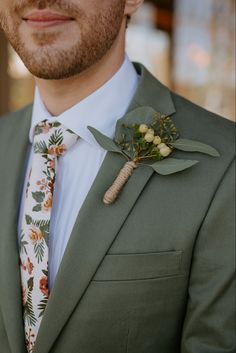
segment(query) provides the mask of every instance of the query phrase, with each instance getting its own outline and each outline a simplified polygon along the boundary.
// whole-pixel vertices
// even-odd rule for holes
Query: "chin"
[[[71,77],[71,76],[64,72],[60,72],[62,71],[58,69],[60,68],[53,70],[46,70],[40,66],[36,67],[26,66],[30,73],[35,77],[46,80],[59,80]]]
[[[66,67],[61,65],[60,62],[57,66],[56,64],[52,66],[46,65],[45,63],[39,62],[38,63],[34,62],[34,64],[25,63],[25,65],[31,74],[35,77],[46,80],[60,80],[67,79],[76,75],[77,75],[85,69],[78,67],[80,66],[70,67]]]

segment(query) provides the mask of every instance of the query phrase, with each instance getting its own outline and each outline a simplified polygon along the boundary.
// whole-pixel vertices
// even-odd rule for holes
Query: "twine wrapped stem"
[[[132,174],[135,168],[137,168],[137,164],[133,161],[127,161],[120,171],[117,177],[110,188],[107,191],[104,196],[103,201],[104,203],[108,205],[113,203],[116,199],[119,193]]]

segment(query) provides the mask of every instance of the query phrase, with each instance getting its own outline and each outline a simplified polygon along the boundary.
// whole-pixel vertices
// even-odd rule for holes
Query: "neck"
[[[35,81],[40,93],[40,95],[47,109],[52,116],[57,116],[81,101],[95,91],[111,78],[119,69],[124,61],[125,51],[125,38],[121,28],[121,31],[119,35],[111,48],[101,60],[89,68],[77,75],[66,79],[58,80],[50,80],[40,79],[35,77]]]

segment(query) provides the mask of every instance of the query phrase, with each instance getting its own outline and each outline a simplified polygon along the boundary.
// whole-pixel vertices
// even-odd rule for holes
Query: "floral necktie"
[[[32,166],[27,184],[20,240],[20,261],[22,288],[23,314],[25,329],[26,344],[28,352],[32,352],[40,325],[47,303],[49,295],[48,286],[48,256],[49,230],[54,187],[57,169],[58,158],[64,155],[69,148],[80,138],[72,131],[57,121],[45,120],[36,125],[33,144],[33,155]]]

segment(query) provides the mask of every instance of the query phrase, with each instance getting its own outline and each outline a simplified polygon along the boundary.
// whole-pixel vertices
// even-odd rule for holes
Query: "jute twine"
[[[116,199],[119,193],[132,174],[135,168],[137,168],[137,164],[133,161],[128,161],[120,171],[117,177],[112,185],[107,191],[104,196],[103,201],[104,203],[108,205],[113,203]]]

